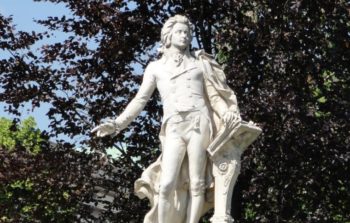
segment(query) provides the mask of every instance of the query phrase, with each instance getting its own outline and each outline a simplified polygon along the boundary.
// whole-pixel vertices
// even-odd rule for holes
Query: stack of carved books
[[[257,137],[261,134],[262,130],[251,121],[249,122],[243,121],[239,121],[241,122],[237,122],[229,124],[228,124],[223,128],[219,131],[212,143],[209,146],[207,150],[211,157],[214,157],[217,152],[230,140],[234,140],[235,144],[236,145],[243,151],[252,143],[254,142]]]

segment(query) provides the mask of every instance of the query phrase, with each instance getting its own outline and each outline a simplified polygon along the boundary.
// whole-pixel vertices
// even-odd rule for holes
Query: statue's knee
[[[174,188],[173,184],[172,182],[169,182],[165,183],[161,183],[159,190],[159,193],[161,197],[166,197],[170,196],[170,195],[172,192]]]
[[[205,186],[205,181],[203,180],[192,180],[190,184],[190,189],[192,197],[193,196],[199,196],[204,194],[205,192],[206,187]]]

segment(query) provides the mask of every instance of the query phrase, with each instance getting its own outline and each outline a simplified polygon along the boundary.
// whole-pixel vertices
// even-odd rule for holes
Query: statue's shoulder
[[[198,60],[210,60],[208,61],[214,60],[214,56],[210,54],[209,54],[202,49],[194,51],[191,52],[192,56],[193,56]]]
[[[158,67],[158,70],[160,66],[164,64],[164,59],[162,58],[155,60],[149,62],[147,66],[147,69],[157,69]]]
[[[147,65],[145,69],[147,72],[154,73],[157,69],[158,66],[159,68],[159,64],[158,60],[154,60],[156,61],[150,61]]]
[[[206,53],[202,48],[201,50],[193,51],[192,54],[196,59],[200,61],[208,67],[208,66],[214,68],[218,69],[222,69],[221,65],[216,61],[214,56],[211,54]]]

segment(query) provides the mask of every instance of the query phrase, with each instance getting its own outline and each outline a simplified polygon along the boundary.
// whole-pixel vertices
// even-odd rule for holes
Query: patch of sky
[[[121,8],[121,11],[125,12],[126,11],[132,11],[136,9],[137,7],[137,3],[138,5],[137,1],[128,1],[128,2],[125,6]]]
[[[16,31],[23,31],[31,33],[33,31],[40,33],[48,31],[48,29],[44,26],[35,22],[35,20],[43,20],[50,16],[55,17],[55,16],[59,17],[65,15],[70,15],[69,11],[64,4],[55,4],[48,2],[35,2],[32,0],[1,0],[0,13],[7,17],[12,15],[14,27]],[[45,38],[41,41],[37,41],[31,48],[32,50],[37,49],[45,43],[48,44],[65,39],[69,34],[58,31],[52,33],[49,38]]]
[[[56,16],[69,15],[69,11],[64,4],[55,4],[47,2],[35,2],[31,0],[1,0],[0,11],[1,14],[7,17],[12,15],[14,27],[16,31],[24,31],[29,32],[34,31],[38,33],[48,31],[46,27],[33,21],[47,18],[49,16]],[[50,122],[46,114],[49,110],[51,106],[49,103],[40,103],[39,107],[34,108],[30,102],[22,104],[18,109],[22,116],[18,117],[5,111],[9,106],[8,104],[1,102],[0,105],[0,116],[13,119],[18,118],[22,120],[32,116],[36,119],[38,127],[41,131],[49,129]],[[38,48],[43,45],[57,42],[61,42],[70,35],[67,33],[56,31],[58,32],[51,32],[52,34],[49,38],[45,38],[32,46],[30,49],[37,53],[39,52]],[[2,51],[0,57],[2,60],[11,56],[11,52],[7,51]],[[57,140],[68,140],[67,136],[61,135],[63,136],[57,137]],[[35,82],[29,82],[25,85],[35,85]],[[57,67],[61,66],[58,64],[53,64],[53,66]],[[23,54],[27,51],[23,50]]]
[[[83,147],[79,146],[75,149],[78,151],[88,153],[99,153],[103,156],[106,156],[111,159],[117,159],[125,153],[127,149],[127,145],[128,144],[119,142],[117,146],[107,148],[104,152],[90,148],[91,147]],[[139,158],[133,158],[134,162],[135,161]]]

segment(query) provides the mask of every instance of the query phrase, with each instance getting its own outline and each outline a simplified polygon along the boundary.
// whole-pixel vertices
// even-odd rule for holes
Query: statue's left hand
[[[228,111],[223,115],[222,119],[225,124],[229,124],[239,122],[241,121],[241,116],[237,113],[232,111]]]

